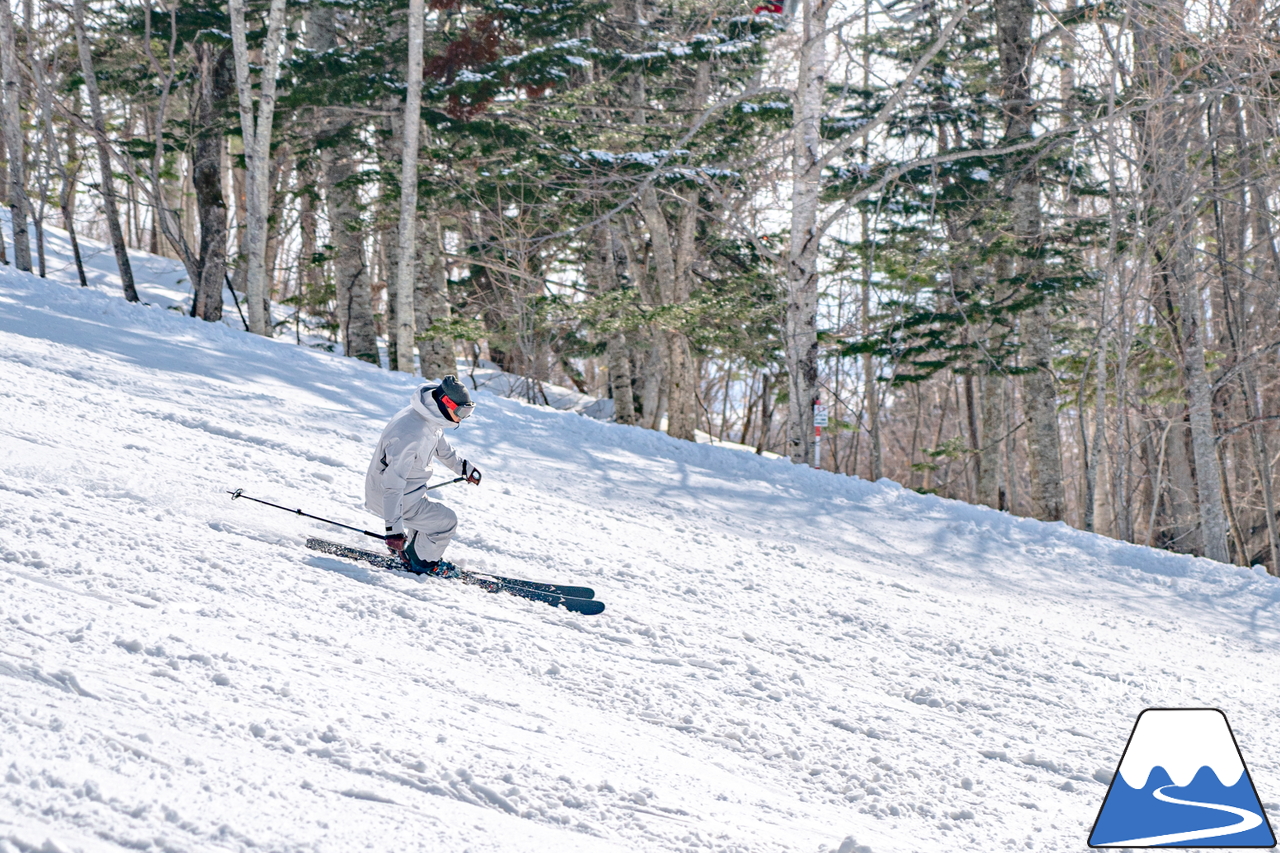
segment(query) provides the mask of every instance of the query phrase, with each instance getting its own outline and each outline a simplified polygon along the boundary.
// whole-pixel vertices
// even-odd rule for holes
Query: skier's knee
[[[452,536],[456,531],[458,519],[456,512],[447,507],[441,507],[441,528],[440,535]]]

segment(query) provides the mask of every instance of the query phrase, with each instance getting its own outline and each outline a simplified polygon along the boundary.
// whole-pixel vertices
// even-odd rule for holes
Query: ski
[[[604,611],[604,603],[593,600],[594,592],[591,588],[535,582],[464,570],[460,570],[459,580],[466,584],[477,586],[490,592],[503,592],[531,600],[539,601],[585,615],[594,615]],[[334,556],[368,563],[384,570],[405,571],[405,565],[399,558],[310,537],[306,542],[306,548]]]
[[[404,570],[404,564],[396,557],[314,538],[308,538],[307,547],[311,549],[366,562],[391,570]],[[464,574],[489,578],[507,586],[518,586],[536,591],[562,595],[568,597],[588,599],[594,599],[594,590],[588,587],[545,583],[464,570]]]

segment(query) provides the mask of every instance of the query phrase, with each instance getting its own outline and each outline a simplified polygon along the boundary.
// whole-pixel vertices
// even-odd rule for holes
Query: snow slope
[[[440,492],[463,519],[451,556],[500,573],[591,584],[610,609],[593,618],[452,583],[375,572],[303,549],[308,534],[359,544],[359,536],[228,497],[230,488],[354,524],[377,524],[359,508],[366,459],[385,420],[404,403],[414,381],[370,366],[0,268],[0,851],[69,851],[827,851],[1081,850],[1137,713],[1146,706],[1218,706],[1228,715],[1264,804],[1280,800],[1280,741],[1271,731],[1280,678],[1279,583],[1257,573],[1129,545],[992,511],[523,404],[486,394],[456,440],[486,474],[481,489],[453,485]]]

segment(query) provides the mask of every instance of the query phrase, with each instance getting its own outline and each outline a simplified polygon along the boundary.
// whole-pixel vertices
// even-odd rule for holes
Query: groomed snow
[[[1252,571],[1181,557],[911,492],[480,394],[478,411],[456,440],[485,473],[483,487],[450,486],[440,492],[463,519],[451,556],[505,574],[593,585],[609,610],[592,618],[448,582],[383,574],[303,549],[309,534],[360,545],[363,537],[228,497],[231,489],[358,525],[378,524],[359,508],[366,458],[385,420],[403,404],[414,380],[352,361],[124,301],[107,289],[81,289],[0,269],[0,851],[824,851],[1081,850],[1138,712],[1147,707],[1219,707],[1228,715],[1264,804],[1280,800],[1280,737],[1274,735],[1280,583]]]

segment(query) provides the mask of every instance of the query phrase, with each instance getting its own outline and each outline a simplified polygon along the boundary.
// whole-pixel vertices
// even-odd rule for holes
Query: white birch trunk
[[[829,61],[827,50],[827,20],[832,0],[801,0],[799,9],[802,34],[791,134],[792,180],[790,235],[786,269],[787,299],[785,314],[785,354],[789,383],[789,407],[787,453],[794,464],[813,464],[814,443],[813,403],[817,386],[817,315],[818,253],[821,237],[818,218],[823,163],[820,131]]]
[[[1082,528],[1089,532],[1095,532],[1097,528],[1098,485],[1101,481],[1102,444],[1105,437],[1105,418],[1107,363],[1107,340],[1105,330],[1099,336],[1095,372],[1095,398],[1093,434],[1084,463],[1084,473],[1085,485],[1082,509]],[[1081,435],[1085,434],[1083,405],[1078,409],[1081,420]],[[1105,323],[1105,313],[1100,318],[1100,323]]]
[[[424,0],[409,0],[408,38],[409,46],[406,101],[404,113],[403,144],[395,290],[396,309],[395,332],[397,355],[395,369],[404,372],[414,373],[414,342],[415,332],[414,311],[415,257],[414,245],[416,236],[419,135],[423,66]]]
[[[22,83],[19,70],[13,18],[9,0],[0,0],[0,71],[3,87],[3,98],[0,120],[4,138],[8,148],[9,202],[13,230],[14,262],[17,269],[30,272],[32,268],[27,221],[29,203],[26,192],[25,161],[25,141],[21,125],[20,106]]]
[[[286,0],[270,0],[256,117],[254,108],[249,66],[244,0],[229,0],[236,82],[246,165],[245,282],[250,330],[259,335],[270,335],[271,329],[267,307],[267,281],[266,260],[270,173],[270,151]]]

